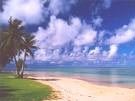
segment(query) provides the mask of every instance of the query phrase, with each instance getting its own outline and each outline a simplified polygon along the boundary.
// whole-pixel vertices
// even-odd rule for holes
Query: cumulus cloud
[[[76,17],[72,17],[69,22],[59,18],[56,18],[56,16],[51,16],[50,21],[47,28],[45,29],[41,27],[39,27],[37,32],[34,33],[36,37],[37,42],[37,46],[41,47],[35,53],[35,58],[38,60],[43,60],[41,61],[50,60],[61,60],[65,61],[82,60],[109,60],[116,56],[117,54],[118,49],[118,45],[115,43],[116,44],[110,43],[109,46],[109,50],[104,50],[104,48],[97,46],[96,45],[94,49],[89,48],[94,45],[97,39],[97,35],[100,33],[101,34],[99,37],[101,40],[105,33],[104,32],[104,31],[99,32],[99,33],[89,24],[87,24],[83,22],[78,18]]]
[[[70,11],[72,5],[77,4],[75,3],[79,0],[33,0],[35,1],[31,0],[7,0],[3,1],[2,9],[3,9],[0,13],[1,18],[0,19],[2,22],[3,23],[7,23],[7,21],[11,15],[14,19],[15,18],[22,20],[24,23],[29,24],[38,24],[44,21],[45,20],[45,16],[48,16],[49,13],[51,13],[51,15],[57,15],[61,13],[64,13]],[[50,5],[47,6],[43,6],[47,3]]]
[[[43,16],[45,11],[44,10],[44,4],[43,0],[34,0],[34,3],[33,0],[5,0],[2,7],[3,9],[4,10],[0,12],[0,16],[1,16],[0,20],[4,23],[6,23],[10,16],[11,17],[21,19],[24,23],[31,24],[37,24],[43,21],[44,20]]]
[[[113,45],[115,44],[111,45],[110,46],[110,50],[108,52],[108,58],[114,58],[112,57],[116,56],[118,48],[117,45]]]
[[[49,59],[49,57],[47,57],[46,51],[43,49],[39,49],[35,52],[36,60],[45,61]]]
[[[49,26],[48,25],[47,29],[43,29],[42,27],[39,27],[38,31],[35,33],[36,37],[37,41],[38,39],[38,44],[42,47],[46,48],[47,47],[59,47],[64,45],[69,42],[73,40],[79,32],[80,29],[82,25],[81,26],[81,22],[79,18],[72,18],[69,24],[67,24],[69,23],[61,19],[57,19],[55,16],[51,16],[51,21],[50,19]]]
[[[97,32],[91,28],[86,29],[88,28],[84,29],[82,33],[79,35],[77,37],[74,41],[74,44],[78,46],[85,45],[90,45],[94,43],[96,38]]]
[[[58,56],[61,53],[57,50],[61,51],[59,50],[67,43],[68,43],[74,39],[78,33],[79,30],[81,26],[81,22],[79,18],[72,18],[69,24],[68,22],[67,22],[61,19],[56,18],[55,16],[51,16],[51,19],[47,28],[45,29],[44,29],[41,27],[39,27],[38,31],[35,33],[34,33],[36,37],[37,43],[38,46],[42,49],[41,54],[40,51],[37,51],[35,56],[38,58],[36,59],[41,59],[37,57],[38,56],[40,56],[40,54],[44,57],[47,57],[48,54],[50,54],[50,57],[49,58],[55,57],[56,59],[56,52]],[[46,54],[42,54],[43,53],[44,53],[47,52]],[[43,58],[41,58],[43,59],[45,58]]]
[[[101,60],[102,58],[102,54],[101,47],[96,47],[93,49],[89,50],[89,51],[87,55],[88,60]]]
[[[120,27],[118,30],[117,29],[115,35],[113,36],[108,40],[106,41],[110,44],[120,44],[128,42],[134,39],[135,37],[135,19],[133,19],[128,25],[124,25],[121,29]]]
[[[63,13],[68,12],[71,8],[72,5],[77,4],[75,3],[79,0],[51,0],[49,1],[49,5],[48,10],[52,13],[50,14],[57,15],[60,13]]]
[[[95,49],[91,50],[90,50],[89,54],[91,55],[95,55],[100,54],[101,49],[99,48],[101,47],[95,47]]]
[[[115,31],[113,35],[114,36],[112,36],[108,39],[105,41],[109,46],[110,44],[110,48],[109,52],[104,51],[104,53],[108,58],[112,58],[117,55],[117,52],[120,45],[131,41],[135,39],[135,19],[132,19],[130,23],[126,25],[124,25],[120,28]],[[108,53],[108,57],[107,55]]]
[[[117,57],[118,46],[114,44],[109,46],[109,50],[105,50],[101,47],[96,47],[93,49],[89,50],[88,54],[87,55],[88,59],[89,59],[93,60],[91,59],[104,61],[112,60],[116,55]]]
[[[61,19],[59,18],[54,17],[56,16],[51,16],[51,18],[47,28],[45,29],[41,27],[39,27],[37,32],[34,33],[36,37],[37,42],[37,46],[44,50],[40,51],[37,51],[36,54],[36,56],[40,56],[40,52],[41,52],[42,56],[47,54],[44,53],[54,55],[50,57],[56,57],[56,51],[56,50],[60,50],[59,51],[57,54],[57,55],[66,54],[68,53],[66,52],[70,50],[66,50],[69,48],[73,48],[70,51],[72,51],[70,55],[71,56],[75,55],[75,56],[81,53],[82,54],[81,52],[88,51],[88,47],[83,49],[82,46],[85,45],[89,46],[95,42],[97,33],[91,26],[86,24],[87,23],[82,23],[82,22],[79,18],[75,17],[71,18],[69,22]],[[67,45],[68,44],[72,44],[69,47]],[[68,48],[63,48],[66,47],[68,47]],[[47,52],[42,52],[45,51]],[[38,53],[39,55],[37,55]],[[62,52],[64,53],[61,53]]]
[[[92,20],[94,21],[92,21],[95,26],[100,27],[102,25],[103,19],[99,16],[97,16],[97,17]]]

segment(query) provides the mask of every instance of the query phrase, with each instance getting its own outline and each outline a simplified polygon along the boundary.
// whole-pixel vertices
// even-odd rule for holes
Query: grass
[[[0,73],[0,101],[42,101],[44,99],[49,99],[49,98],[53,92],[52,93],[52,88],[46,85],[44,85],[34,81],[26,79],[20,79],[14,78],[16,77],[12,74],[2,73]]]

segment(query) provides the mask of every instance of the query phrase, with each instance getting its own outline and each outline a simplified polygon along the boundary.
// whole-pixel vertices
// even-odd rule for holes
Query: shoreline
[[[57,74],[53,74],[51,71],[50,73],[44,72],[27,71],[25,72],[26,74],[24,75],[28,75],[29,77],[29,75],[39,77],[62,77],[67,78],[78,79],[84,81],[85,81],[92,84],[101,86],[114,87],[126,88],[131,89],[135,89],[135,85],[131,84],[133,85],[120,84],[116,83],[118,84],[107,82],[103,82],[105,81],[100,82],[99,79],[92,77],[82,77],[78,75],[76,76],[77,75],[72,76],[74,75],[69,75]]]
[[[135,89],[126,88],[118,87],[109,86],[101,85],[94,84],[83,80],[71,78],[69,77],[51,77],[37,76],[31,75],[27,77],[30,78],[34,80],[43,84],[46,84],[50,86],[57,92],[59,92],[59,94],[58,94],[60,99],[54,101],[134,101],[135,97]],[[50,100],[52,101],[54,100]]]

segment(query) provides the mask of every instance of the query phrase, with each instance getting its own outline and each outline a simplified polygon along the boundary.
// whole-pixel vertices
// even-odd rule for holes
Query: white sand
[[[118,87],[114,87],[102,86],[94,84],[92,84],[88,82],[81,80],[69,78],[61,77],[33,77],[39,80],[35,80],[37,81],[44,84],[50,85],[55,91],[59,91],[60,93],[60,99],[56,100],[49,100],[52,101],[135,101],[135,89],[122,88]]]

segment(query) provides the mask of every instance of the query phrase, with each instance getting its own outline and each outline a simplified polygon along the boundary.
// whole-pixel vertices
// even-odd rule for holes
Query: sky
[[[78,64],[89,65],[87,66],[93,65],[97,66],[108,64],[108,66],[113,66],[114,64],[120,66],[135,66],[135,0],[0,0],[0,26],[7,25],[8,20],[10,16],[22,20],[28,32],[35,35],[36,45],[40,48],[34,52],[35,57],[34,61],[30,59],[31,62],[40,62],[52,64],[62,64],[66,63],[75,64],[80,65]]]

